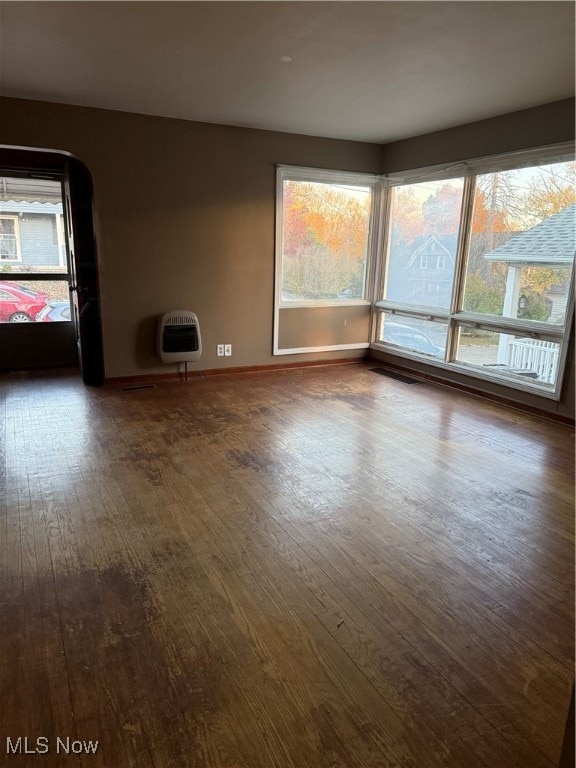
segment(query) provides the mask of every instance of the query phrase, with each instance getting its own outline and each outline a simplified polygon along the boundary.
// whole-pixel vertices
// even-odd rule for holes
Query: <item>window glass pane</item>
[[[25,281],[15,282],[1,280],[0,285],[0,322],[55,322],[70,321],[70,306],[68,286],[67,281]]]
[[[19,272],[33,273],[43,272],[67,273],[67,266],[61,185],[58,181],[5,177],[0,177],[0,273]]]
[[[478,176],[474,204],[463,306],[463,310],[500,316],[564,324],[576,243],[576,162],[546,165]]]
[[[418,318],[404,317],[387,313],[381,313],[379,340],[407,350],[444,359],[448,328],[448,324],[444,323],[425,320]]]
[[[283,228],[281,301],[362,299],[364,295],[371,192],[370,187],[347,184],[323,183],[305,181],[285,180],[283,184]]]
[[[533,339],[490,331],[460,327],[456,361],[469,364],[481,369],[498,373],[507,376],[510,380],[527,382],[536,386],[552,389],[556,383],[560,348],[558,343]]]
[[[460,224],[463,189],[463,178],[426,182],[393,188],[390,220],[386,299],[396,302],[446,308],[450,307]]]

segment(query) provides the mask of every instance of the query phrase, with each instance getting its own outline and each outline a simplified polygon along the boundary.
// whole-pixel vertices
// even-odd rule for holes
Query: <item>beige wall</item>
[[[481,121],[388,144],[383,149],[381,173],[389,173],[437,165],[521,150],[525,150],[574,140],[574,98],[561,101]]]
[[[291,349],[315,346],[329,346],[339,344],[350,344],[367,343],[369,339],[371,308],[369,304],[352,306],[321,308],[286,308],[280,310],[280,316],[278,342],[278,349]]]
[[[369,172],[392,172],[566,141],[574,137],[574,100],[564,101],[380,147],[373,145],[220,126],[13,99],[0,99],[0,143],[69,151],[85,162],[93,175],[102,298],[106,377],[125,376],[175,369],[159,365],[154,352],[157,315],[170,308],[192,309],[199,315],[205,352],[195,368],[231,367],[363,356],[365,350],[272,357],[274,248],[275,164],[283,164]],[[368,321],[356,317],[348,324],[340,323],[342,309],[329,315],[318,309],[303,325],[287,322],[281,344],[295,344],[302,338],[313,344],[350,342],[352,329],[355,339],[368,340]],[[574,416],[574,355],[571,349],[569,373],[560,404],[518,394],[518,399]],[[216,343],[231,343],[234,355],[230,358],[216,358]],[[516,397],[513,390],[489,385],[490,390],[507,398]],[[409,366],[409,362],[388,356],[394,362]],[[413,364],[413,368],[427,370],[426,364]],[[454,382],[460,377],[446,374]]]
[[[236,128],[22,100],[4,99],[0,101],[0,144],[70,151],[86,164],[93,175],[100,271],[106,377],[124,376],[176,369],[162,366],[155,357],[156,318],[167,309],[191,309],[199,316],[204,350],[201,360],[190,369],[286,363],[287,358],[272,357],[273,319],[275,164],[285,164],[378,173],[382,149],[375,145]],[[289,361],[363,356],[363,350],[290,356]],[[233,357],[216,358],[216,343],[232,343]]]

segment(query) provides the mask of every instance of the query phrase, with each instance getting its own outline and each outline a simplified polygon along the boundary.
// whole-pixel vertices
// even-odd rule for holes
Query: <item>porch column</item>
[[[518,304],[520,290],[521,266],[514,266],[509,263],[503,309],[503,317],[517,318]],[[507,355],[508,343],[508,337],[501,333],[498,347],[497,364],[505,364]]]

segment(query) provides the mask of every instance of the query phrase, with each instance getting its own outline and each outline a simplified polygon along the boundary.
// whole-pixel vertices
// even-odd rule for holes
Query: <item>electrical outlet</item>
[[[224,352],[225,356],[231,356],[232,354],[232,345],[230,344],[226,344],[224,347]]]
[[[225,356],[225,345],[221,344],[218,344],[217,347],[217,356],[222,357],[220,356]]]

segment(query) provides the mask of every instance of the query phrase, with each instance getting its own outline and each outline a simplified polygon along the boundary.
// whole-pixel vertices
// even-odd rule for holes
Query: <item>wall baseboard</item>
[[[365,357],[358,357],[329,360],[309,361],[263,365],[233,367],[188,371],[188,380],[212,376],[268,372],[302,368],[365,364]],[[145,374],[123,377],[107,377],[104,381],[104,386],[116,387],[128,384],[171,382],[185,382],[184,372],[168,372],[164,373]]]
[[[376,365],[437,385],[460,391],[466,394],[503,405],[507,407],[553,421],[574,428],[576,424],[575,419],[566,415],[542,409],[498,395],[478,390],[474,387],[450,381],[438,376],[398,365],[392,365],[377,358],[368,356],[330,360],[309,361],[263,365],[234,367],[189,371],[188,376],[189,380],[213,376],[268,372],[302,368],[349,365]],[[184,372],[167,372],[120,377],[109,377],[104,380],[104,386],[118,388],[126,385],[168,382],[185,382]],[[1,371],[2,379],[18,378],[39,378],[43,376],[78,374],[78,369],[63,368],[44,368],[16,371]]]
[[[483,391],[471,386],[451,381],[436,375],[414,370],[410,368],[391,364],[374,357],[366,356],[366,362],[398,372],[433,384],[457,390],[469,395],[493,402],[507,407],[569,426],[574,427],[576,423],[574,418],[563,414],[538,408],[534,406],[522,403],[503,396]]]

